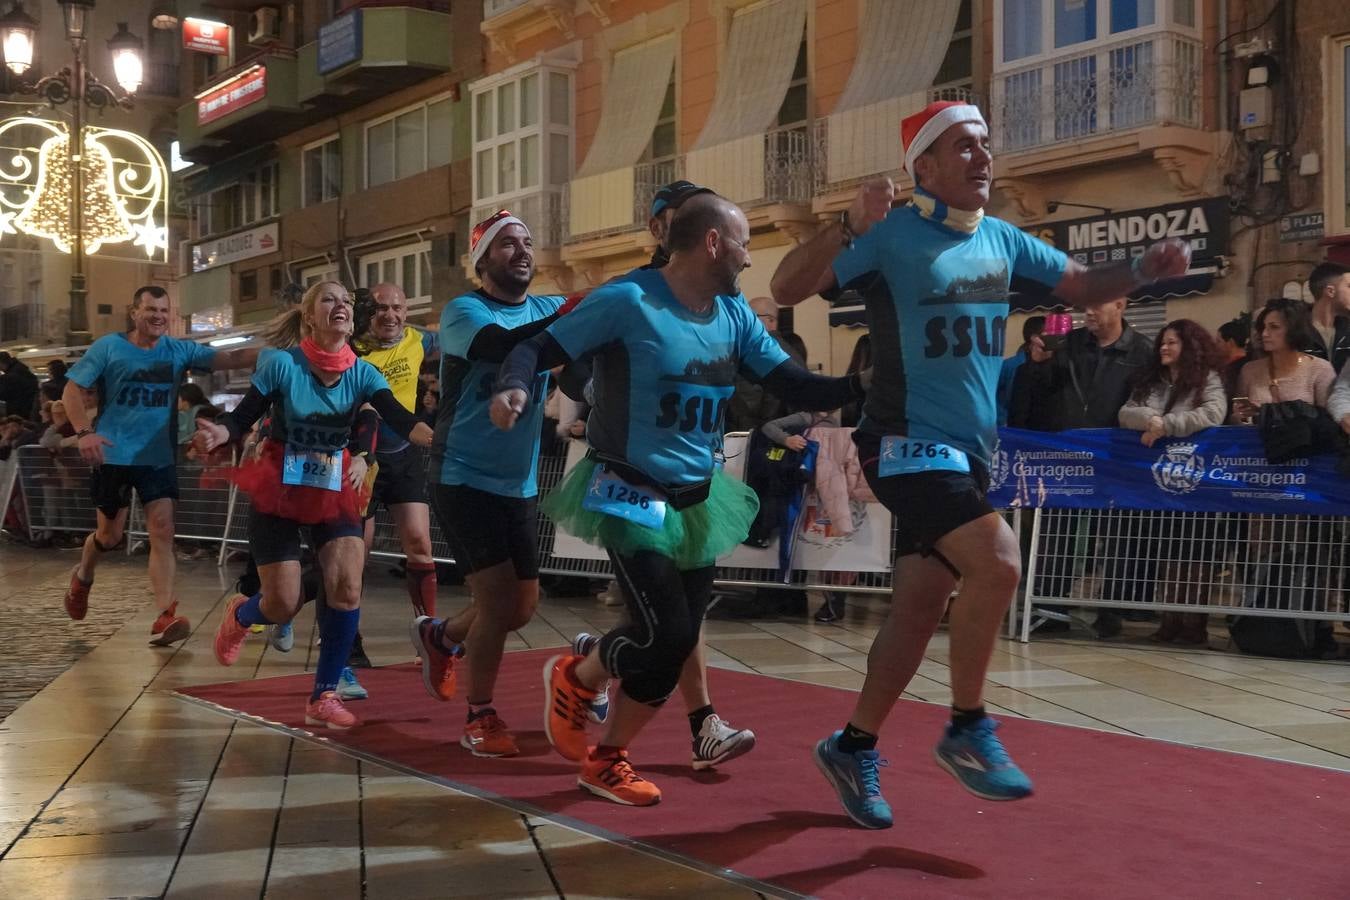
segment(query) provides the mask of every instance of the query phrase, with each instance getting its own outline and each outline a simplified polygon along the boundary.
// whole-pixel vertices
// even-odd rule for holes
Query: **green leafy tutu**
[[[598,462],[588,458],[578,463],[557,487],[541,501],[540,508],[559,527],[587,543],[626,555],[642,551],[651,551],[670,557],[681,570],[709,566],[745,539],[759,508],[759,499],[749,487],[717,470],[713,473],[708,499],[679,511],[668,507],[662,528],[650,528],[613,516],[583,508],[582,503]]]

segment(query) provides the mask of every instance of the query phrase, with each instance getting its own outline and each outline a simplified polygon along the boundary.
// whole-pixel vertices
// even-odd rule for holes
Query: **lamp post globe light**
[[[100,112],[110,106],[131,108],[131,95],[139,88],[143,77],[142,40],[128,30],[126,22],[118,23],[118,30],[108,42],[117,87],[108,86],[86,70],[87,39],[96,0],[60,0],[66,36],[72,51],[71,64],[34,82],[27,80],[35,66],[37,23],[25,10],[23,0],[13,0],[9,12],[0,17],[0,47],[6,67],[18,78],[20,91],[38,94],[53,107],[70,103],[72,115],[68,153],[70,188],[70,249],[72,260],[68,338],[71,345],[89,343],[84,266],[84,166],[83,162],[85,105]]]

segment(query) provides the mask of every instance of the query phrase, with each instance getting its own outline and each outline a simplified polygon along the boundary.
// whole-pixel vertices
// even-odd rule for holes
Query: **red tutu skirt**
[[[285,484],[282,479],[284,444],[266,440],[260,453],[245,460],[236,468],[233,479],[240,489],[249,495],[252,507],[264,513],[307,525],[338,521],[358,522],[369,499],[368,487],[359,491],[351,488],[348,478],[352,455],[344,451],[340,492],[310,486]]]

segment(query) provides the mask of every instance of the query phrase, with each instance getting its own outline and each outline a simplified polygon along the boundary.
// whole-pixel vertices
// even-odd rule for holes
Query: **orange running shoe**
[[[161,611],[152,625],[151,633],[152,637],[150,643],[159,646],[166,646],[185,639],[189,636],[191,630],[189,620],[185,617],[177,615],[178,601],[174,601],[168,609]]]
[[[639,776],[631,766],[626,749],[609,752],[604,757],[596,756],[596,749],[591,749],[583,763],[577,782],[578,786],[596,795],[623,805],[638,806],[649,806],[658,803],[661,798],[661,791],[655,785]]]
[[[249,629],[238,622],[236,616],[237,608],[249,599],[242,594],[236,594],[228,603],[214,639],[214,651],[217,661],[222,665],[231,667],[238,659],[245,640],[249,633]]]
[[[543,670],[546,706],[544,720],[545,732],[551,745],[566,759],[579,762],[587,758],[588,748],[585,725],[591,702],[597,693],[575,684],[568,677],[583,658],[575,655],[558,654],[549,660]]]
[[[70,582],[64,598],[64,606],[65,610],[72,620],[83,620],[87,614],[89,593],[93,580],[87,582],[80,579],[78,575],[79,567],[78,565],[71,571]]]
[[[414,648],[421,661],[422,678],[426,691],[435,699],[447,701],[454,697],[457,685],[457,678],[454,666],[456,658],[463,653],[462,645],[456,645],[455,652],[447,653],[441,648],[434,635],[436,620],[429,616],[418,616],[410,625],[410,638]]]
[[[516,756],[519,751],[514,737],[505,724],[495,712],[489,712],[469,722],[460,741],[461,745],[477,757],[492,758]]]
[[[321,694],[319,698],[308,703],[305,712],[305,724],[310,725],[323,725],[332,730],[345,730],[360,724],[359,719],[345,708],[341,700],[335,691],[326,691]]]

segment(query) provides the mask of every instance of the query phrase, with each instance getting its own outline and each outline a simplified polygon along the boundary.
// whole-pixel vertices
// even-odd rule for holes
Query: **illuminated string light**
[[[154,147],[138,135],[120,130],[86,127],[80,161],[83,184],[81,242],[86,252],[93,254],[105,245],[133,242],[152,260],[167,261],[167,169]],[[69,134],[62,122],[21,116],[0,122],[0,234],[20,232],[49,240],[59,252],[72,253],[76,239],[71,223],[72,167],[69,151]],[[48,136],[34,140],[34,132]],[[19,146],[4,146],[13,140]]]

